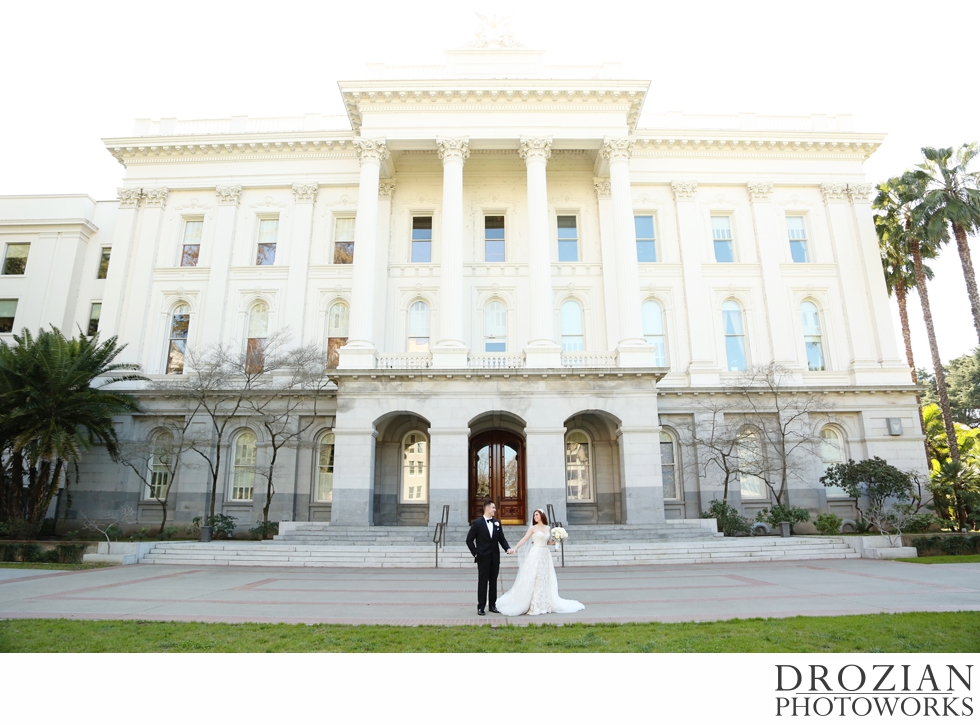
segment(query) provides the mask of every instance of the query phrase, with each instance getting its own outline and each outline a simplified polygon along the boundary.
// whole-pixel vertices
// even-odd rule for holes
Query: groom
[[[484,617],[487,600],[487,591],[489,585],[489,608],[491,612],[498,613],[496,606],[497,592],[497,582],[500,560],[498,547],[502,546],[509,555],[515,551],[510,548],[504,536],[500,522],[494,518],[495,504],[487,499],[484,504],[484,515],[473,521],[466,539],[466,543],[478,566],[478,614]]]

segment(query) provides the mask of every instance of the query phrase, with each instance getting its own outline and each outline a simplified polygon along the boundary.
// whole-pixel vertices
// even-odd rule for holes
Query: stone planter
[[[212,539],[212,527],[208,526],[200,526],[200,542],[210,542]]]
[[[779,523],[780,529],[780,533],[781,537],[786,538],[791,537],[792,533],[792,526],[791,522],[784,521]]]

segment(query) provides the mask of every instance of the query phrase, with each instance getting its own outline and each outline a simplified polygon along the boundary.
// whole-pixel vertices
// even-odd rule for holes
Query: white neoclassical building
[[[541,53],[497,39],[447,52],[443,67],[369,66],[369,79],[339,83],[347,117],[138,120],[132,136],[104,141],[126,172],[118,200],[98,202],[86,196],[0,197],[0,335],[49,325],[119,336],[127,362],[138,363],[150,378],[185,375],[184,352],[219,342],[246,349],[287,327],[295,345],[317,344],[337,370],[305,445],[285,452],[270,518],[350,525],[427,524],[449,504],[453,524],[472,517],[485,496],[498,501],[504,521],[524,522],[531,510],[552,503],[559,518],[572,524],[638,524],[697,517],[721,492],[716,474],[703,469],[689,435],[705,401],[749,367],[774,362],[791,370],[795,387],[824,395],[827,406],[809,414],[825,442],[789,494],[790,503],[815,510],[849,509],[817,482],[825,464],[878,455],[903,468],[925,469],[914,389],[895,339],[862,165],[884,136],[853,131],[849,116],[695,116],[644,108],[649,82],[617,78],[617,66],[548,67]],[[244,417],[227,437],[218,508],[245,523],[259,519],[265,491],[255,481],[254,466],[266,453],[262,431]],[[67,514],[138,504],[142,522],[157,520],[159,507],[134,473],[95,454],[84,466]],[[202,513],[208,489],[207,467],[191,452],[171,485],[172,518],[182,522]],[[153,438],[163,418],[183,413],[150,395],[146,414],[119,423],[123,438]],[[745,476],[732,484],[731,500],[749,514],[771,502],[764,486]]]

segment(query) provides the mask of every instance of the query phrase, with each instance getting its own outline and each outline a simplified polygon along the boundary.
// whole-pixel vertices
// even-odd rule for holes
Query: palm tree
[[[923,224],[928,234],[934,235],[952,228],[965,278],[976,332],[980,341],[980,299],[967,238],[967,234],[980,228],[980,173],[967,171],[969,164],[980,152],[976,143],[964,145],[954,152],[952,148],[938,149],[927,147],[921,149],[926,162],[919,165],[916,174],[926,183],[922,200]]]
[[[927,285],[927,279],[923,257],[934,257],[938,247],[947,237],[944,229],[927,234],[921,223],[922,218],[919,212],[925,187],[925,181],[918,172],[908,172],[878,185],[878,193],[872,206],[880,212],[877,216],[885,218],[875,223],[877,227],[887,229],[889,237],[898,249],[907,248],[912,258],[917,291],[919,295],[929,342],[944,425],[949,440],[953,442],[950,446],[951,460],[959,461],[959,449],[955,444],[956,438],[946,382],[936,338]]]
[[[119,374],[137,367],[113,362],[122,349],[114,337],[100,343],[97,336],[68,339],[57,328],[40,331],[35,339],[27,329],[14,338],[14,346],[0,340],[0,408],[4,413],[0,420],[0,512],[6,518],[19,518],[36,525],[42,521],[66,467],[77,464],[85,450],[100,443],[113,460],[118,460],[119,445],[112,419],[115,415],[139,412],[140,406],[134,396],[105,388],[112,383],[146,379],[139,375]]]

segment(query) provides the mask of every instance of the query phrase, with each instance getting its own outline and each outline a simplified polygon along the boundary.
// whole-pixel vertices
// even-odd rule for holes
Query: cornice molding
[[[292,185],[294,200],[298,203],[305,203],[303,202],[315,203],[319,186],[315,183],[307,184],[299,184],[297,183]]]
[[[848,185],[841,183],[822,183],[820,187],[825,203],[840,202],[846,201],[848,197]]]
[[[118,188],[117,193],[119,201],[119,208],[137,208],[139,205],[142,198],[142,189],[138,188],[132,189]]]
[[[242,187],[241,185],[223,187],[216,187],[216,193],[218,204],[223,205],[233,205],[237,206],[240,202]]]
[[[142,198],[146,207],[164,207],[170,190],[166,187],[160,187],[158,188],[146,188],[142,189]]]
[[[456,138],[450,139],[444,138],[436,139],[437,151],[440,159],[444,164],[448,162],[458,162],[463,163],[469,158],[470,152],[467,138]]]
[[[362,165],[368,162],[382,163],[390,156],[384,139],[373,139],[355,138],[353,142],[359,160]]]
[[[773,189],[773,184],[769,183],[748,183],[747,186],[750,201],[755,202],[768,201],[771,197]]]
[[[671,183],[671,188],[676,201],[693,201],[696,197],[698,183],[693,181],[681,182],[675,181]]]
[[[542,160],[546,162],[551,156],[551,152],[552,138],[532,138],[522,137],[520,141],[519,154],[522,159],[526,162]]]
[[[384,179],[379,182],[379,200],[391,200],[396,184],[396,179]]]
[[[123,165],[141,161],[164,160],[168,157],[204,157],[235,156],[249,158],[261,158],[268,155],[297,154],[322,156],[324,152],[353,150],[353,139],[349,134],[336,138],[327,138],[285,134],[279,137],[268,134],[252,134],[247,137],[211,136],[145,137],[105,139],[107,150]]]
[[[630,161],[635,143],[634,139],[630,137],[624,138],[613,138],[605,137],[600,153],[601,157],[605,160],[611,162],[621,160]]]
[[[608,177],[594,177],[593,180],[594,188],[598,199],[606,199],[611,198],[611,179]]]
[[[875,185],[868,183],[862,184],[848,184],[848,193],[853,203],[867,203]]]
[[[812,133],[805,136],[750,131],[733,133],[702,131],[698,132],[661,130],[654,131],[638,130],[634,136],[636,145],[633,153],[646,155],[652,151],[669,151],[679,155],[700,152],[721,152],[731,154],[737,153],[753,155],[789,155],[799,157],[828,154],[840,157],[867,159],[880,145],[884,137],[876,135],[843,133],[833,134]]]

